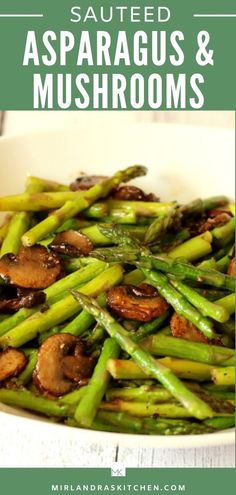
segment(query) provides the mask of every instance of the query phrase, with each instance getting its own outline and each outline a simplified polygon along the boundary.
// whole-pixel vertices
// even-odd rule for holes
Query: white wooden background
[[[23,444],[21,446],[21,431],[16,437],[4,429],[4,424],[1,424],[0,459],[0,466],[7,467],[110,467],[113,462],[118,462],[130,467],[203,467],[207,468],[214,467],[234,467],[234,446],[225,446],[190,449],[165,449],[127,448],[115,446],[90,444],[84,444],[78,447],[78,443],[64,442],[59,451],[50,439],[40,439],[37,450],[30,450],[31,439],[25,435]],[[6,135],[20,133],[27,131],[83,124],[87,125],[96,119],[99,123],[115,122],[172,122],[184,124],[207,125],[234,128],[235,120],[235,112],[229,112],[115,112],[23,112],[0,112],[0,134]]]

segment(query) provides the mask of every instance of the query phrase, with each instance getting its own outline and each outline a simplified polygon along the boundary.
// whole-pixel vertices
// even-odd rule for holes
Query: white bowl
[[[164,200],[176,199],[180,201],[186,201],[199,197],[223,194],[234,197],[234,132],[229,130],[169,125],[147,124],[132,124],[127,126],[75,128],[51,132],[1,138],[0,143],[0,195],[13,194],[23,190],[26,176],[30,174],[61,181],[70,181],[82,171],[95,174],[110,174],[118,169],[137,163],[146,165],[149,170],[147,177],[138,179],[134,182],[141,185],[148,191],[153,191]],[[4,433],[11,432],[11,437],[16,435],[22,439],[27,435],[31,440],[31,446],[40,437],[47,437],[48,442],[62,444],[62,439],[81,442],[90,442],[102,444],[120,444],[134,447],[175,448],[185,448],[232,444],[234,440],[234,431],[230,430],[207,435],[173,437],[128,435],[82,430],[51,423],[36,416],[1,405],[0,420],[0,429],[4,427]]]

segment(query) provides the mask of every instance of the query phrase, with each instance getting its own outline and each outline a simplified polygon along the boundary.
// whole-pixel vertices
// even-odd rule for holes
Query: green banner
[[[96,495],[113,493],[118,494],[122,494],[139,495],[143,493],[153,495],[157,494],[206,495],[210,493],[217,495],[221,495],[225,493],[233,495],[235,486],[235,471],[228,469],[222,470],[200,469],[157,469],[141,468],[137,469],[131,468],[126,469],[126,472],[119,467],[111,469],[47,469],[14,470],[14,476],[10,476],[9,470],[1,470],[1,484],[4,488],[1,492],[2,495],[14,495],[17,493],[21,493],[25,495],[44,495],[91,494]]]
[[[235,108],[236,71],[235,66],[236,24],[236,9],[235,0],[197,0],[169,0],[162,2],[137,0],[133,2],[101,1],[96,0],[79,2],[74,0],[52,1],[0,1],[0,109],[15,109],[108,110],[169,110],[202,109],[227,110]]]

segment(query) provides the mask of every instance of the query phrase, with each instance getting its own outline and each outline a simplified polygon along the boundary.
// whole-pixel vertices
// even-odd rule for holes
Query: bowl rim
[[[78,428],[60,423],[54,423],[44,417],[40,417],[29,412],[25,411],[0,403],[0,414],[7,423],[9,420],[9,427],[19,429],[21,427],[27,428],[30,423],[30,430],[32,430],[35,422],[39,423],[42,436],[46,436],[48,429],[60,443],[64,435],[68,440],[69,437],[78,440],[81,444],[81,440],[87,443],[95,443],[99,444],[104,443],[112,445],[118,445],[122,447],[130,447],[130,441],[132,441],[132,448],[137,448],[141,447],[145,448],[166,449],[185,449],[213,447],[227,445],[229,446],[235,444],[235,429],[230,429],[206,434],[194,435],[178,435],[174,436],[150,435],[146,435],[119,433]]]
[[[0,403],[0,413],[7,421],[10,417],[9,427],[12,426],[12,417],[14,417],[15,428],[19,420],[22,425],[27,426],[29,420],[33,428],[33,422],[37,422],[46,434],[48,428],[59,432],[58,439],[63,434],[68,435],[68,431],[74,436],[78,434],[78,439],[92,443],[100,443],[104,441],[104,435],[107,442],[111,442],[113,444],[130,447],[130,440],[132,440],[132,447],[149,447],[159,449],[163,448],[174,449],[182,449],[212,447],[221,445],[233,445],[235,441],[235,433],[234,429],[224,430],[208,434],[194,435],[162,436],[158,435],[152,436],[146,435],[106,432],[70,427],[66,427],[66,425],[53,423],[45,418],[26,412],[26,413]],[[97,123],[86,123],[72,125],[60,126],[54,128],[38,129],[31,131],[24,131],[0,136],[0,153],[1,151],[1,145],[32,137],[45,138],[51,135],[75,133],[83,132],[87,129],[96,129]],[[114,126],[112,130],[117,129],[133,128],[142,127],[157,127],[164,130],[171,129],[188,130],[192,133],[197,131],[202,132],[213,132],[235,137],[235,131],[230,128],[206,126],[202,126],[193,124],[188,124],[148,122],[138,122],[122,123],[118,122]],[[103,122],[103,129],[111,130],[109,123]]]

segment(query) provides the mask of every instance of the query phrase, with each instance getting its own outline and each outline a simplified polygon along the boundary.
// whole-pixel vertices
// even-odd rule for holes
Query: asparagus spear
[[[124,412],[124,413],[138,417],[151,417],[155,415],[166,418],[188,418],[193,416],[186,408],[172,402],[169,402],[157,404],[148,404],[141,402],[126,402],[120,399],[117,399],[113,402],[103,402],[100,407],[101,410],[119,412]]]
[[[160,255],[153,256],[146,256],[141,258],[141,263],[145,265],[153,268],[162,272],[170,274],[182,280],[191,280],[208,285],[228,290],[232,292],[235,290],[235,280],[229,276],[212,269],[202,269],[198,267],[194,266],[187,262],[183,260],[177,259],[172,259],[166,256]],[[134,261],[135,256],[134,251],[131,254]],[[120,261],[122,261],[121,255],[119,257]],[[96,257],[95,252],[92,254]],[[125,259],[125,253],[124,256]]]
[[[155,270],[156,269],[162,271],[162,272],[172,274],[178,278],[196,281],[201,283],[215,287],[223,288],[234,292],[235,282],[233,278],[226,275],[215,270],[206,269],[202,269],[184,261],[177,259],[172,260],[165,256],[160,256],[156,255],[156,256],[150,259],[151,264]],[[150,260],[149,259],[143,260],[147,262]]]
[[[97,343],[103,341],[106,335],[106,333],[105,328],[99,325],[96,325],[94,329],[90,335],[88,337],[86,341],[89,347],[96,346]]]
[[[133,401],[144,402],[148,404],[160,402],[164,402],[172,399],[172,395],[165,388],[158,386],[153,387],[151,386],[144,385],[134,388],[111,388],[107,390],[106,396],[106,400],[109,402],[117,399],[121,399],[127,401]]]
[[[79,314],[78,316],[77,316],[62,329],[63,333],[69,333],[73,335],[78,336],[82,335],[94,322],[95,321],[92,315],[88,312],[84,310],[82,310]],[[106,297],[105,293],[103,293],[98,296],[97,300],[100,306],[103,307],[106,305]]]
[[[216,368],[211,371],[213,381],[216,385],[225,386],[231,386],[235,385],[235,370],[234,366],[227,366],[229,367],[220,368]]]
[[[153,333],[154,333],[161,328],[163,324],[166,320],[170,314],[168,310],[166,312],[161,315],[161,316],[156,318],[150,322],[147,322],[139,326],[139,327],[132,336],[132,340],[135,342],[138,342],[145,337]]]
[[[1,225],[0,230],[0,244],[1,246],[7,234],[9,226],[9,223],[5,223],[4,225]]]
[[[235,311],[235,294],[230,294],[226,296],[217,300],[215,303],[225,309],[230,315],[234,313]]]
[[[224,273],[226,273],[228,269],[229,264],[231,259],[230,255],[227,254],[221,258],[220,259],[216,261],[216,269],[221,272]]]
[[[130,401],[126,402],[120,399],[117,399],[113,402],[105,402],[101,403],[100,408],[102,410],[111,411],[122,412],[138,417],[151,417],[157,415],[161,417],[174,418],[187,418],[192,417],[192,413],[188,410],[182,406],[176,403],[172,402],[158,403],[153,404],[141,402],[136,402]],[[219,416],[228,414],[232,415],[232,412],[226,413],[222,403],[222,411],[218,411],[214,413],[214,416]],[[231,407],[228,408],[231,410]]]
[[[75,419],[81,426],[86,427],[90,427],[95,417],[100,404],[103,397],[106,391],[109,382],[110,376],[107,370],[107,362],[110,358],[114,358],[118,357],[120,348],[116,341],[110,338],[105,340],[102,351],[92,376],[87,386],[84,394],[76,409],[75,414]]]
[[[65,260],[65,268],[66,272],[70,273],[75,271],[84,266],[90,265],[94,263],[96,259],[90,256],[88,257],[71,258],[67,260]]]
[[[135,269],[129,272],[124,275],[124,282],[125,284],[138,285],[143,282],[145,278],[141,270],[139,269]]]
[[[98,259],[105,259],[109,261],[115,261],[119,260],[120,262],[137,264],[141,267],[153,268],[162,272],[170,274],[182,280],[186,279],[199,282],[216,287],[223,288],[234,292],[235,288],[235,282],[234,278],[214,270],[206,270],[192,265],[184,260],[176,259],[171,259],[170,257],[162,255],[152,255],[148,249],[139,245],[138,241],[132,238],[127,232],[122,234],[120,230],[116,226],[111,229],[99,225],[99,227],[102,233],[112,239],[114,243],[120,244],[124,247],[124,244],[130,247],[125,249],[115,248],[109,249],[111,248],[98,249],[90,254]]]
[[[198,263],[197,267],[204,269],[217,269],[218,271],[218,266],[217,268],[216,262],[214,258],[210,258],[210,259],[203,260],[202,262]]]
[[[100,273],[105,269],[106,265],[102,261],[102,264],[95,264],[82,268],[76,272],[69,275],[59,280],[46,289],[44,291],[46,295],[47,299],[47,303],[50,304],[58,298],[61,299],[64,292],[69,289],[84,284],[88,282],[94,277]],[[12,329],[32,315],[38,311],[38,307],[29,309],[27,308],[22,308],[2,322],[0,322],[0,337],[10,330]]]
[[[66,191],[46,192],[26,192],[22,194],[15,195],[2,197],[0,199],[0,211],[35,211],[48,210],[58,208],[62,206],[66,201],[78,199],[82,196],[82,192],[74,192],[67,190]]]
[[[192,304],[204,315],[212,318],[217,321],[222,323],[226,322],[229,318],[229,314],[225,308],[219,304],[210,302],[204,297],[197,293],[194,289],[190,287],[178,280],[174,279],[170,280],[170,282],[181,294],[185,296],[188,301]]]
[[[138,218],[134,210],[127,206],[122,209],[111,209],[110,212],[107,201],[102,203],[96,203],[93,205],[84,213],[85,217],[91,218],[94,220],[100,220],[106,223],[115,222],[113,223],[124,225],[128,224],[133,225],[138,225]]]
[[[59,333],[61,331],[63,331],[61,326],[59,325],[53,327],[47,331],[43,332],[43,333],[38,335],[37,342],[38,340],[38,344],[40,347],[42,343],[48,338]]]
[[[212,232],[213,238],[217,245],[220,246],[224,246],[234,238],[235,226],[235,217],[233,217],[225,224],[223,226],[214,228],[211,232]]]
[[[179,212],[182,216],[197,215],[202,213],[206,210],[209,210],[221,207],[226,205],[229,203],[229,199],[225,196],[214,196],[209,198],[201,199],[197,199],[190,202],[179,207]]]
[[[10,346],[19,347],[30,340],[34,338],[39,334],[44,332],[54,326],[63,322],[77,313],[80,308],[72,295],[69,295],[61,301],[54,303],[46,312],[42,313],[39,311],[9,331],[0,338],[0,346],[4,348]],[[107,269],[85,285],[80,289],[83,293],[96,296],[105,291],[108,290],[122,280],[123,270],[120,265],[115,265]]]
[[[173,207],[170,211],[157,217],[151,224],[146,231],[144,239],[145,244],[149,244],[160,239],[165,234],[169,227],[173,224],[175,212],[175,210]]]
[[[5,319],[9,317],[9,315],[7,314],[0,314],[0,322],[4,321]]]
[[[94,246],[105,246],[113,244],[109,239],[102,234],[100,230],[98,225],[88,225],[84,227],[79,224],[83,224],[83,222],[79,220],[73,218],[64,223],[56,232],[62,232],[66,230],[79,230],[83,233],[90,239]],[[131,225],[127,224],[129,225],[125,225],[125,229],[126,229],[139,239],[142,240],[146,231],[146,226],[140,225]],[[45,239],[39,242],[41,245],[48,246],[53,239],[53,236],[50,236]],[[84,221],[84,223],[90,223],[85,221]],[[76,261],[79,262],[79,260]]]
[[[2,256],[7,253],[19,254],[18,253],[21,246],[21,237],[27,230],[29,228],[32,217],[31,214],[23,211],[13,214],[9,224],[7,233],[1,247],[0,256]],[[45,184],[35,179],[27,178],[26,189],[27,193],[38,193],[44,190]]]
[[[174,435],[197,434],[208,433],[213,431],[213,427],[192,422],[188,420],[176,420],[164,418],[159,419],[145,418],[139,418],[128,415],[121,412],[99,411],[95,420],[100,420],[104,422],[104,424],[111,424],[117,427],[119,431],[125,429],[129,430],[132,433],[150,434],[167,435]],[[220,418],[212,418],[215,419],[222,419]]]
[[[163,251],[167,251],[174,248],[178,246],[190,238],[190,234],[188,229],[186,228],[185,228],[174,234],[170,233],[166,233],[166,234],[156,246],[155,245],[151,247],[152,254],[153,253],[162,253]]]
[[[47,303],[51,305],[55,302],[62,299],[68,295],[68,289],[74,288],[78,288],[85,283],[89,282],[91,280],[96,276],[109,267],[109,264],[96,265],[98,264],[94,263],[83,267],[78,270],[59,280],[49,287],[44,291],[47,297]]]
[[[211,232],[207,231],[202,234],[194,237],[188,240],[176,247],[172,249],[168,252],[168,257],[175,259],[179,258],[183,258],[188,261],[193,261],[203,257],[211,253],[212,249],[211,243],[212,241],[212,237]]]
[[[47,192],[69,191],[69,188],[67,185],[61,184],[55,181],[42,178],[34,176],[28,176],[27,179],[27,188],[28,192],[31,192],[36,191],[36,187],[39,190]],[[32,189],[28,189],[28,187],[30,188]]]
[[[228,291],[226,291],[222,289],[216,289],[208,287],[201,287],[197,286],[197,283],[192,282],[188,282],[188,286],[193,287],[195,291],[199,293],[200,295],[204,296],[207,300],[217,303],[216,301],[220,298],[225,297],[225,295],[228,295]]]
[[[138,176],[144,175],[146,172],[146,168],[139,166],[134,166],[118,172],[112,177],[97,184],[93,187],[83,193],[76,199],[67,201],[57,210],[56,210],[44,220],[27,232],[22,238],[23,245],[27,246],[31,246],[48,235],[49,234],[54,231],[67,220],[85,209],[98,199],[107,195],[114,186],[127,181]]]
[[[137,216],[141,217],[154,218],[159,216],[165,214],[171,210],[175,204],[174,202],[160,203],[162,202],[129,201],[109,199],[105,202],[96,203],[85,210],[84,215],[88,218],[94,218],[98,219],[106,217],[107,215],[113,218],[113,220],[117,220],[125,214],[133,214],[134,218]]]
[[[185,379],[199,381],[199,382],[211,380],[212,376],[211,373],[214,368],[214,366],[185,359],[179,359],[168,357],[166,357],[158,360],[159,363],[163,364],[171,370],[174,374],[180,378]],[[107,368],[113,378],[120,380],[129,379],[133,380],[138,379],[144,379],[152,377],[149,373],[144,372],[134,361],[130,360],[124,360],[112,359],[108,361]]]
[[[155,271],[146,269],[142,269],[144,274],[148,280],[153,286],[157,288],[159,292],[166,300],[175,310],[180,316],[183,316],[193,323],[205,336],[211,339],[215,337],[213,329],[213,323],[205,317],[195,308],[190,304],[186,298],[175,289],[171,285],[168,280],[166,276]]]
[[[4,218],[2,223],[0,227],[0,245],[1,245],[5,238],[7,234],[9,226],[12,216],[12,214],[7,214]]]
[[[226,429],[233,427],[235,424],[235,417],[233,416],[226,416],[224,417],[217,417],[205,420],[204,423],[204,425],[214,428],[215,430],[219,430]]]
[[[211,233],[208,231],[202,234],[191,239],[176,247],[169,251],[168,256],[175,259],[180,257],[185,258],[185,260],[190,261],[207,254],[211,251],[211,247],[212,237]],[[127,246],[134,249],[139,249],[141,255],[145,256],[151,255],[151,251],[146,247],[142,246],[140,242],[135,239],[131,232],[124,229],[122,230],[120,226],[104,225],[100,225],[99,228],[103,234],[112,241],[117,244]],[[109,250],[106,251],[109,253]]]
[[[91,226],[80,229],[82,233],[84,233],[90,239],[94,246],[100,245],[104,245],[105,246],[111,244],[111,242],[107,237],[102,234],[100,230],[98,225],[95,225]],[[146,229],[146,227],[141,225],[125,225],[125,229],[127,229],[136,237],[142,240],[144,236]]]
[[[33,371],[37,362],[38,352],[36,349],[32,349],[28,355],[28,362],[25,368],[20,374],[17,378],[17,383],[19,383],[25,385],[31,380]]]
[[[219,272],[215,270],[209,270],[201,269],[181,260],[171,260],[170,258],[156,255],[156,256],[150,259],[151,263],[155,269],[172,274],[179,278],[192,280],[209,285],[216,287],[223,288],[229,290],[233,292],[235,288],[235,283],[234,278]],[[145,261],[149,261],[148,259]]]
[[[159,330],[158,334],[165,335],[172,335],[171,329],[169,325],[168,325],[164,327]]]
[[[12,218],[9,224],[7,233],[5,238],[3,241],[0,252],[0,257],[7,253],[18,254],[21,244],[21,237],[26,231],[29,227],[30,223],[30,214],[23,212],[18,212],[12,216]]]
[[[28,390],[13,390],[1,388],[0,391],[0,401],[8,405],[25,409],[38,412],[50,417],[57,417],[61,418],[65,417],[69,415],[69,408],[66,404],[62,404],[58,402],[53,400],[49,400],[42,397],[36,396]]]
[[[107,311],[103,309],[93,300],[76,291],[72,290],[71,292],[77,301],[88,311],[94,316],[99,324],[104,326],[109,334],[121,347],[126,352],[133,357],[133,358],[146,373],[150,373],[154,378],[158,380],[171,392],[174,397],[178,399],[188,412],[199,419],[212,416],[212,409],[186,388],[184,384],[167,368],[161,364],[156,362],[149,353],[140,348],[138,344],[132,341],[128,333]]]
[[[219,366],[230,366],[234,364],[234,357],[235,353],[234,350],[224,347],[188,341],[180,338],[162,335],[158,335],[149,336],[142,340],[142,347],[152,354],[162,356],[160,355],[176,357],[183,359],[188,359],[202,363]]]

